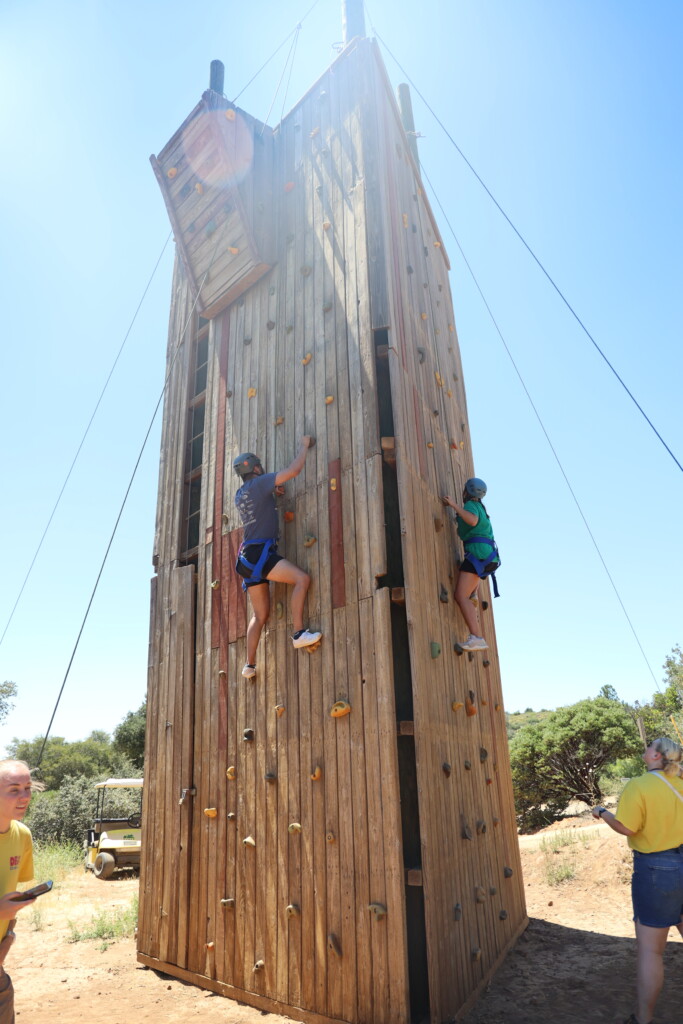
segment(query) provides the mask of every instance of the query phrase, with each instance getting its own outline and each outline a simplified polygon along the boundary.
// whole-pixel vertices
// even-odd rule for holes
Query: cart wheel
[[[115,858],[110,854],[102,852],[97,855],[94,864],[94,873],[97,878],[106,879],[112,875],[116,866]]]
[[[128,825],[133,828],[141,828],[141,814],[131,814],[127,820]]]

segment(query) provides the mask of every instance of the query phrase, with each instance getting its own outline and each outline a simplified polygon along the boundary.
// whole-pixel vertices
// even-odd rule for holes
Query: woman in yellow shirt
[[[663,984],[663,953],[671,926],[676,926],[683,937],[683,781],[681,774],[683,751],[678,744],[665,736],[652,742],[643,755],[648,771],[644,775],[629,781],[620,798],[616,815],[601,807],[592,808],[593,817],[602,819],[615,831],[628,837],[628,843],[633,852],[632,894],[637,945],[637,1010],[624,1024],[651,1024],[656,1003]]]

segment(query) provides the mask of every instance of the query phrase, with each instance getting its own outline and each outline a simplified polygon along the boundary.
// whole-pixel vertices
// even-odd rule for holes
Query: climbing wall
[[[143,864],[139,960],[258,1007],[305,1019],[390,1022],[453,1017],[474,996],[525,921],[491,610],[483,611],[492,647],[486,658],[456,657],[452,644],[462,630],[452,598],[456,534],[437,497],[459,491],[472,469],[465,401],[442,241],[417,180],[385,74],[373,45],[357,39],[272,133],[271,176],[262,185],[272,212],[270,270],[257,281],[229,274],[217,285],[209,262],[210,301],[205,304],[198,274],[181,253],[174,280],[155,552],[145,799],[148,845]],[[317,438],[304,469],[281,498],[281,553],[311,573],[307,620],[325,636],[316,652],[294,651],[287,589],[271,586],[272,614],[259,646],[256,679],[241,678],[249,609],[232,567],[242,535],[233,497],[239,482],[230,466],[238,451],[256,450],[269,471],[289,464],[304,433]],[[169,189],[167,170],[185,165],[173,139],[156,162],[173,219],[181,202],[185,225],[200,224],[222,205],[221,186],[187,176]],[[246,227],[261,201],[256,185],[241,184]],[[201,104],[222,116],[231,106],[214,94]]]

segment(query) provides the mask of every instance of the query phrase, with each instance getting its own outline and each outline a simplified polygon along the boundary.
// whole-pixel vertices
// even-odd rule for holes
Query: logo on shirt
[[[10,870],[14,870],[19,867],[21,856],[15,856],[10,858]]]

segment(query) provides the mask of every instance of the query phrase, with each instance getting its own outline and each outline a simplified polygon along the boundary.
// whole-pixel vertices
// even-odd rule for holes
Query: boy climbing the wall
[[[0,988],[0,1024],[14,1024],[14,994],[11,979],[4,969],[4,961],[15,939],[14,927],[17,912],[33,904],[36,898],[17,903],[10,898],[17,895],[17,883],[31,880],[34,875],[31,832],[21,821],[29,807],[33,786],[28,766],[23,761],[1,760],[0,765]]]
[[[242,587],[249,593],[253,613],[247,629],[247,660],[241,674],[247,679],[256,675],[256,651],[262,630],[269,616],[270,604],[269,581],[292,585],[291,605],[293,624],[292,642],[296,649],[316,644],[322,637],[321,632],[312,632],[303,626],[303,612],[305,599],[311,580],[307,573],[277,553],[277,542],[279,535],[279,521],[274,496],[284,494],[284,484],[299,475],[304,465],[308,450],[315,441],[308,435],[303,437],[297,455],[287,468],[273,473],[266,473],[258,456],[249,452],[240,454],[233,463],[233,468],[243,481],[235,496],[235,503],[244,527],[244,536],[235,567],[238,574],[243,577]]]

